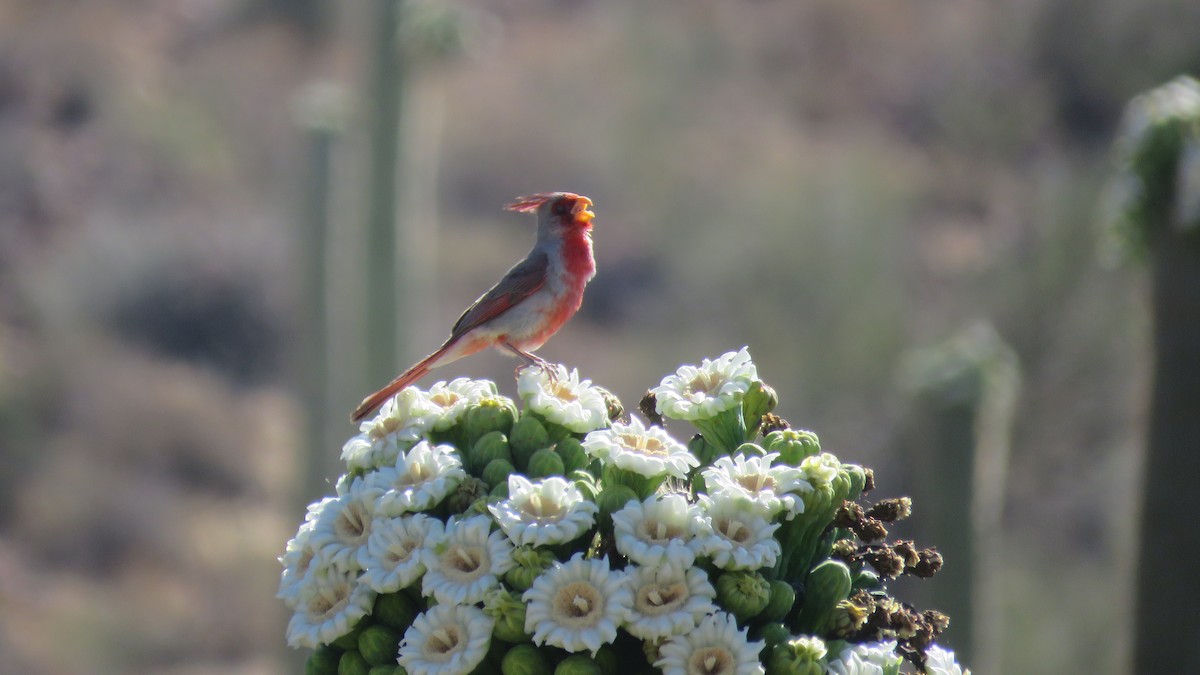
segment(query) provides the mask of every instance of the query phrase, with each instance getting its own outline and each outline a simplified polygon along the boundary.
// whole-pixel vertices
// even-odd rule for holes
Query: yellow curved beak
[[[590,209],[594,204],[589,198],[580,196],[573,209],[573,214],[576,220],[586,223],[590,223],[594,219],[595,215]]]

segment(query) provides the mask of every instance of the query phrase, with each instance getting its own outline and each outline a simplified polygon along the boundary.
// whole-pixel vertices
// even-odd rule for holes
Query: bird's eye
[[[553,213],[558,216],[563,216],[568,214],[570,210],[570,204],[568,204],[566,200],[557,201],[552,208]]]

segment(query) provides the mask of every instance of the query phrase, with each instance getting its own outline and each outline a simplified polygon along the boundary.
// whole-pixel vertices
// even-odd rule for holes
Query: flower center
[[[776,486],[776,482],[773,477],[768,474],[748,474],[737,477],[737,483],[750,492],[758,492],[767,489],[774,489]]]
[[[544,497],[540,494],[533,492],[521,505],[522,512],[537,521],[560,521],[565,510],[563,504],[556,500]]]
[[[439,627],[430,633],[425,642],[424,655],[429,660],[444,663],[450,661],[454,653],[461,650],[464,642],[458,625],[450,625]]]
[[[487,557],[485,552],[477,547],[468,547],[461,545],[455,545],[448,549],[440,558],[443,567],[442,571],[444,575],[459,583],[472,581],[482,575],[487,569]]]
[[[339,538],[344,541],[354,543],[362,540],[368,533],[369,529],[370,517],[364,505],[357,503],[351,503],[341,513],[334,526]]]
[[[336,614],[347,603],[350,592],[349,585],[344,583],[323,585],[317,594],[310,599],[307,606],[307,614],[316,621],[323,621]]]
[[[436,468],[421,462],[415,462],[408,465],[407,472],[399,476],[394,485],[399,488],[406,488],[422,484],[433,478],[436,474]]]
[[[636,434],[621,434],[619,437],[621,442],[628,450],[642,454],[656,456],[664,456],[669,455],[667,448],[659,439]]]
[[[680,581],[664,584],[652,584],[642,587],[637,591],[636,606],[640,613],[650,616],[657,616],[675,611],[682,606],[689,596],[688,587]]]
[[[463,397],[457,393],[452,391],[444,391],[430,396],[430,401],[443,408],[449,408],[451,407],[463,399]]]
[[[411,559],[412,552],[418,548],[418,543],[410,539],[396,543],[389,547],[388,552],[388,560],[393,564],[406,562]]]
[[[694,395],[708,396],[715,390],[719,388],[723,381],[721,377],[715,373],[705,371],[701,371],[687,384],[686,393]]]
[[[733,672],[734,661],[729,651],[721,647],[706,647],[695,650],[688,659],[688,675],[727,675]]]
[[[716,518],[714,521],[714,529],[724,537],[739,544],[744,543],[751,538],[753,530],[740,521],[730,518]]]
[[[578,628],[591,626],[596,622],[603,608],[603,598],[598,589],[585,581],[575,581],[564,586],[555,594],[554,603],[554,617],[557,622],[570,628]]]
[[[648,519],[642,522],[641,533],[643,539],[650,543],[664,544],[673,539],[682,539],[684,532],[683,528],[677,525],[657,520]]]
[[[560,400],[569,403],[577,401],[579,397],[573,389],[568,384],[560,382],[554,382],[551,386],[551,394]]]

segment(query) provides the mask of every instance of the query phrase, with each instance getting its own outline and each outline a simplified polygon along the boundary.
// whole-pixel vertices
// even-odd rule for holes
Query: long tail
[[[414,365],[398,376],[383,388],[365,398],[350,417],[353,422],[358,422],[376,410],[388,399],[426,375],[455,344],[458,340],[449,340],[436,351]]]

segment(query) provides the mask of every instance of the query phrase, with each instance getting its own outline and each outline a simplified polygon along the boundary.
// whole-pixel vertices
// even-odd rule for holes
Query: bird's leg
[[[551,364],[545,360],[529,352],[522,350],[508,342],[503,342],[502,346],[519,358],[525,361],[526,365],[537,367],[548,375],[552,383],[556,381],[557,369]],[[520,370],[526,366],[519,366],[516,370],[516,375],[519,376]]]

